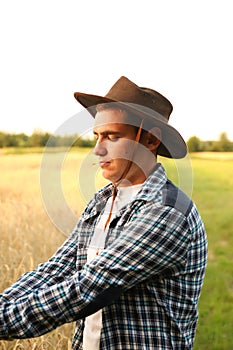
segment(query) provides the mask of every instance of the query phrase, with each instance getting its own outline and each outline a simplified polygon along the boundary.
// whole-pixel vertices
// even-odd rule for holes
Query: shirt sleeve
[[[83,269],[72,276],[60,282],[42,289],[37,286],[26,295],[13,302],[2,303],[0,307],[0,339],[35,337],[48,332],[62,324],[82,318],[113,302],[121,293],[144,281],[157,276],[175,275],[182,271],[186,263],[188,247],[190,242],[190,233],[186,219],[183,214],[171,208],[148,208],[124,228],[118,239],[89,264],[85,265]]]
[[[12,285],[0,294],[0,302],[13,302],[31,293],[32,290],[39,289],[43,289],[60,282],[65,279],[69,276],[73,274],[76,269],[76,259],[77,237],[77,233],[75,229],[61,247],[57,251],[46,263],[40,264],[32,271],[28,272],[24,274]]]

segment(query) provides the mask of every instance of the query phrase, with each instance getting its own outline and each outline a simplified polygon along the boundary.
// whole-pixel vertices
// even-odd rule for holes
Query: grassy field
[[[200,315],[194,350],[233,350],[232,330],[233,326],[233,226],[232,222],[233,194],[233,154],[209,154],[201,153],[192,155],[193,185],[192,196],[200,211],[208,233],[209,245],[209,259],[205,282],[199,306]],[[1,211],[0,230],[0,292],[16,280],[23,272],[33,268],[39,263],[47,260],[67,237],[53,225],[45,210],[41,199],[40,170],[42,153],[26,154],[7,154],[1,151],[0,158],[1,175],[0,188],[0,207]],[[84,208],[90,193],[84,193],[79,187],[78,174],[80,168],[84,168],[83,161],[85,153],[82,149],[82,152],[72,152],[64,159],[61,180],[65,199],[72,211],[74,220],[78,217]],[[73,329],[73,323],[61,327],[45,336],[30,340],[0,341],[0,350],[7,349],[35,349],[39,350],[70,349]],[[172,161],[163,160],[165,166],[170,177],[177,183],[177,175]],[[103,184],[97,172],[91,179],[97,188]],[[90,177],[88,173],[86,187],[90,187]],[[84,180],[82,186],[86,185]]]

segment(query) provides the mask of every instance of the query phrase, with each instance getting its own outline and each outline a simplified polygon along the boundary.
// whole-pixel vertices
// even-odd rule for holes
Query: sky
[[[127,77],[138,85],[154,89],[166,96],[172,103],[174,108],[169,123],[177,129],[186,140],[194,135],[204,140],[217,140],[221,132],[226,132],[229,138],[233,141],[233,115],[232,108],[233,76],[233,61],[232,38],[233,28],[231,0],[194,0],[144,0],[120,0],[116,1],[104,0],[66,0],[9,0],[0,2],[0,30],[1,42],[0,69],[0,131],[31,134],[35,130],[54,132],[74,116],[77,131],[91,128],[92,118],[82,113],[83,109],[73,97],[75,90],[104,96],[113,84],[123,75]]]

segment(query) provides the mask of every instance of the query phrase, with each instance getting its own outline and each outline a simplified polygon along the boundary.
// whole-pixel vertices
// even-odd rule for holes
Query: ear
[[[154,151],[159,147],[161,140],[162,136],[160,128],[154,127],[147,131],[147,138],[146,143],[147,141],[147,147],[150,151]]]

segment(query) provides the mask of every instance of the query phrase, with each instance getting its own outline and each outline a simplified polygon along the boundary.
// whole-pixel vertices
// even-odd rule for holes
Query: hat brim
[[[187,153],[187,148],[186,144],[184,140],[178,131],[164,120],[164,121],[160,118],[156,117],[154,111],[148,109],[144,110],[138,108],[136,104],[134,104],[118,101],[113,100],[102,96],[87,94],[79,92],[75,92],[74,96],[79,103],[88,110],[89,113],[95,118],[96,111],[96,107],[98,104],[109,103],[117,103],[122,105],[130,109],[135,113],[142,115],[153,120],[156,126],[161,129],[162,133],[162,138],[157,154],[169,158],[179,159],[185,157]]]

